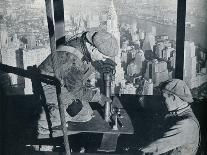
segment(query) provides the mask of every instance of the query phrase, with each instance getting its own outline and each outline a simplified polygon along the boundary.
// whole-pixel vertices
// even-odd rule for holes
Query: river
[[[135,17],[125,15],[121,15],[120,17],[119,15],[119,23],[124,23],[131,24],[135,22],[139,23],[138,24],[138,27],[146,32],[151,32],[152,26],[155,26],[156,28],[157,35],[161,35],[163,34],[168,35],[170,40],[176,40],[176,26],[172,25],[167,25],[156,23],[154,22],[141,19],[139,19]],[[200,44],[202,48],[207,48],[207,30],[206,28],[207,24],[202,23],[198,23],[192,28],[186,28],[185,39],[185,40],[192,41],[196,44]]]

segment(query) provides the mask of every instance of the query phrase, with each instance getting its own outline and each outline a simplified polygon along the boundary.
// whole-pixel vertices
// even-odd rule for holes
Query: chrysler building
[[[107,32],[111,33],[116,39],[118,43],[119,47],[119,51],[117,56],[115,57],[115,61],[117,65],[116,67],[115,80],[113,84],[112,82],[112,94],[113,92],[113,87],[118,86],[125,87],[124,71],[122,67],[121,66],[121,58],[120,41],[120,34],[118,24],[118,18],[117,13],[115,9],[113,0],[111,0],[111,6],[110,4],[107,20]],[[115,91],[114,93],[116,93]]]

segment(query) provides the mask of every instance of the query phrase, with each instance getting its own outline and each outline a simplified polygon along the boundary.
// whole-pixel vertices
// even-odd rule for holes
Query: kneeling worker
[[[165,129],[161,137],[153,141],[148,145],[140,149],[144,153],[142,154],[149,153],[155,154],[157,155],[161,154],[172,155],[195,155],[197,151],[199,144],[200,137],[199,134],[199,130],[200,128],[199,123],[194,114],[189,104],[193,101],[192,95],[188,87],[184,81],[177,79],[173,79],[168,81],[163,84],[161,88],[165,102],[166,108],[167,106],[168,113],[165,117],[163,124],[163,126]]]
[[[62,98],[65,108],[66,121],[79,122],[86,122],[90,120],[93,116],[93,112],[88,102],[98,102],[103,106],[106,101],[110,103],[110,99],[103,95],[96,89],[94,89],[95,86],[91,87],[88,81],[90,81],[91,75],[95,73],[96,69],[99,73],[102,67],[104,69],[104,65],[112,69],[115,69],[115,63],[112,58],[118,54],[118,45],[117,41],[114,36],[109,33],[105,31],[88,31],[74,36],[70,38],[66,35],[66,41],[60,46],[56,50],[59,61],[56,65],[58,65],[58,77],[62,84],[61,92]],[[56,90],[54,86],[47,85],[43,85],[44,90],[48,107],[50,111],[50,118],[52,123],[52,127],[60,125],[60,117],[59,113],[57,100],[56,95]],[[41,64],[39,68],[42,74],[50,75],[53,76],[54,74],[52,67],[52,60],[50,54]],[[48,125],[44,111],[40,116],[39,125],[39,134],[49,134]]]

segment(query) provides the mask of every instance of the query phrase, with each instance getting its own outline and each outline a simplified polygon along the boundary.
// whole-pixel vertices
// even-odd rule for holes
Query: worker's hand
[[[101,94],[101,95],[100,99],[98,103],[102,105],[103,107],[106,103],[107,102],[111,103],[112,101],[110,98],[105,96],[106,95]]]
[[[155,153],[157,152],[157,147],[154,147],[150,145],[146,147],[139,148],[139,151],[143,152],[142,153],[142,155],[149,155],[153,154],[154,155],[159,155]]]
[[[115,70],[116,64],[116,63],[111,60],[107,58],[105,61],[101,60],[92,62],[92,64],[99,73],[113,72]]]
[[[112,100],[108,97],[107,97],[104,95],[99,92],[101,91],[96,91],[95,95],[94,95],[92,100],[90,101],[93,102],[97,102],[102,106],[104,106],[106,102],[112,102]]]

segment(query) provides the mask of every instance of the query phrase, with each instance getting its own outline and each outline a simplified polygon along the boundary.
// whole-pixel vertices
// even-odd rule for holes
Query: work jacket
[[[186,108],[179,112],[175,113],[171,113],[167,115],[162,128],[159,129],[164,131],[161,137],[158,138],[142,149],[143,152],[148,153],[146,152],[152,153],[156,155],[162,154],[165,155],[195,155],[197,151],[200,137],[199,132],[200,129],[198,120],[197,120],[190,107],[186,107]]]
[[[82,109],[76,116],[72,117],[66,113],[66,121],[80,122],[84,122],[88,121],[92,118],[93,112],[89,104],[92,99],[97,102],[97,91],[95,91],[89,86],[87,84],[88,79],[90,79],[90,75],[96,71],[89,61],[88,63],[82,61],[80,57],[80,52],[81,48],[79,46],[80,41],[80,37],[77,36],[73,42],[74,47],[71,46],[69,41],[67,42],[56,50],[56,54],[58,58],[58,63],[56,63],[57,67],[57,76],[62,83],[61,92],[61,97],[65,106],[65,110],[74,100],[79,99],[83,105]],[[57,100],[56,95],[56,91],[55,87],[50,85],[42,84],[45,94],[47,104],[51,112],[51,118],[52,126],[60,125],[60,120]],[[51,54],[40,64],[39,68],[42,74],[51,75],[49,76],[54,76],[54,72],[52,66],[53,66],[52,61],[52,56]],[[40,118],[39,123],[47,129],[46,116],[43,111]],[[67,85],[64,84],[66,81]]]

